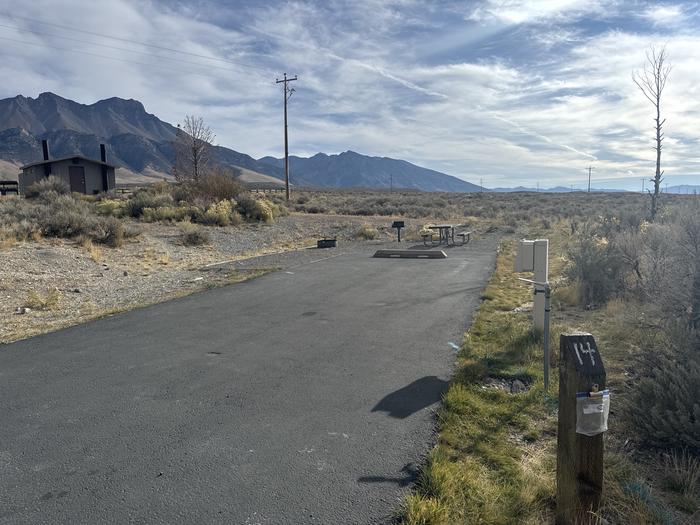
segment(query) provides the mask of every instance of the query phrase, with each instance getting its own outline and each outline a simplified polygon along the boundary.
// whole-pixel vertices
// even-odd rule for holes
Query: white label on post
[[[608,430],[608,420],[610,404],[610,395],[608,389],[601,392],[578,392],[576,395],[577,406],[576,423],[576,432],[588,436],[594,436]]]

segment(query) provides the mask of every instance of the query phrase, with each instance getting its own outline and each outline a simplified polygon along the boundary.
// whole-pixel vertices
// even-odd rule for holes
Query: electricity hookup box
[[[517,251],[514,263],[514,272],[521,272],[534,271],[534,245],[535,241],[531,240],[521,240],[518,244]]]

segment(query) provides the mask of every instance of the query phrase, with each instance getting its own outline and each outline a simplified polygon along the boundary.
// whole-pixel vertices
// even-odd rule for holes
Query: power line
[[[31,42],[7,37],[0,36],[0,40],[4,40],[32,46],[47,48],[54,50],[70,52],[104,59],[150,67],[160,68],[175,72],[179,74],[183,74],[183,71],[175,69],[165,64],[161,64],[150,62],[140,62],[135,60],[116,57],[70,48],[49,45],[46,43]],[[196,72],[198,71],[187,70],[188,74],[196,75],[211,78],[211,75],[207,75],[204,71]],[[196,64],[196,67],[209,69],[211,67],[204,64]],[[235,72],[233,69],[231,72]]]
[[[1,14],[7,18],[18,20],[25,20],[44,25],[68,30],[73,33],[77,32],[101,38],[110,39],[143,46],[161,50],[210,60],[224,62],[269,72],[269,69],[263,67],[232,60],[195,53],[158,45],[148,43],[101,33],[94,32],[78,29],[72,26],[68,26],[22,16],[11,14],[3,13]]]
[[[173,61],[181,63],[205,67],[209,69],[213,68],[227,71],[236,72],[236,69],[213,65],[205,64],[198,62],[184,60],[177,58],[140,51],[91,41],[78,39],[66,36],[26,29],[0,24],[0,27],[14,30],[18,32],[25,32],[72,41],[121,51]]]

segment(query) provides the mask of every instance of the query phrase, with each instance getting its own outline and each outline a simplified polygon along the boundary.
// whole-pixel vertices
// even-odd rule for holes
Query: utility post
[[[290,197],[289,182],[289,171],[288,148],[288,128],[287,105],[289,99],[294,91],[294,89],[288,87],[288,83],[298,79],[296,75],[292,78],[287,78],[287,73],[284,73],[284,77],[282,80],[276,79],[276,84],[283,83],[284,111],[284,132],[285,154],[285,180],[286,200],[288,201]]]
[[[535,329],[543,334],[544,352],[544,361],[545,391],[549,386],[549,372],[550,360],[549,351],[550,343],[549,339],[551,311],[551,290],[548,280],[548,239],[523,240],[519,242],[514,265],[514,272],[532,271],[535,279],[519,279],[533,285],[534,290],[533,311],[533,323]]]
[[[588,193],[590,193],[591,189],[591,173],[593,168],[589,164],[588,171]]]
[[[534,294],[533,315],[534,327],[543,333],[545,329],[545,317],[546,311],[545,304],[546,300],[545,287],[543,283],[548,283],[548,239],[535,239],[533,244],[534,270],[534,281],[539,284],[534,284]]]
[[[559,525],[592,525],[600,522],[599,511],[603,488],[603,457],[604,451],[603,434],[607,429],[610,400],[609,392],[606,388],[606,373],[601,356],[592,334],[575,333],[560,335],[559,377],[559,403],[557,445],[557,495],[555,523]]]

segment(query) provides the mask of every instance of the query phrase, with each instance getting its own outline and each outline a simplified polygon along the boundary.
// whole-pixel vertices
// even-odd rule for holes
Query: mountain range
[[[76,154],[99,159],[99,144],[105,143],[108,162],[118,165],[117,176],[119,183],[146,182],[169,176],[174,156],[172,144],[177,132],[176,127],[147,112],[142,103],[132,99],[110,98],[88,105],[69,100],[52,93],[42,93],[36,99],[22,96],[0,100],[0,178],[14,178],[18,174],[18,166],[42,159],[41,140],[47,139],[52,159]],[[372,157],[348,151],[340,154],[330,155],[320,153],[309,158],[290,156],[290,180],[295,186],[348,188],[352,187],[385,188],[393,187],[429,191],[480,191],[478,186],[449,175],[417,166],[408,162],[384,157]],[[222,146],[213,146],[214,160],[223,165],[238,168],[251,180],[259,179],[281,181],[284,177],[284,160],[270,157],[258,159]]]

